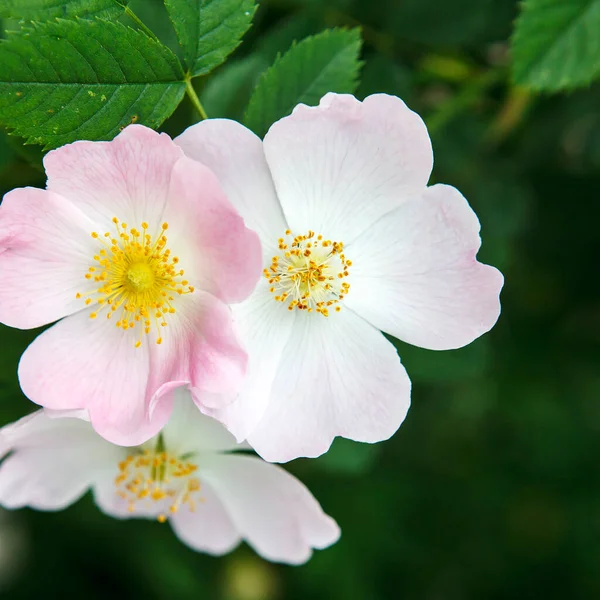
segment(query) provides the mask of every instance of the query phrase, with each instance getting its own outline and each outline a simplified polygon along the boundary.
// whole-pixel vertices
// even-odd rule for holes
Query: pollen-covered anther
[[[86,306],[97,302],[98,309],[89,314],[94,319],[104,310],[107,319],[115,318],[116,327],[126,330],[137,330],[138,335],[135,347],[141,347],[143,335],[148,335],[153,329],[157,332],[155,343],[162,344],[161,327],[167,326],[167,316],[176,312],[173,302],[177,296],[193,293],[194,289],[184,277],[184,270],[178,267],[179,258],[171,255],[171,251],[167,246],[168,223],[163,223],[155,234],[150,234],[148,222],[142,222],[140,228],[131,227],[114,217],[112,221],[115,228],[113,232],[92,232],[91,237],[101,245],[93,257],[94,263],[84,275],[85,279],[98,285],[86,293],[77,293],[76,297],[84,300]]]
[[[160,503],[158,521],[163,522],[167,520],[167,514],[174,514],[184,505],[191,511],[195,510],[197,502],[204,501],[199,495],[201,487],[199,479],[195,475],[197,469],[196,465],[164,451],[146,449],[139,453],[130,455],[118,465],[119,473],[115,479],[116,493],[127,502],[128,510],[133,513],[141,503],[151,507]]]
[[[285,236],[276,240],[281,253],[273,257],[270,266],[262,271],[269,284],[269,289],[277,302],[287,303],[288,310],[301,310],[309,312],[315,312],[327,317],[332,306],[338,313],[341,308],[339,303],[350,290],[350,284],[345,280],[348,276],[352,262],[346,259],[343,249],[343,243],[329,240],[309,230],[306,235],[293,236],[291,230],[286,230]]]

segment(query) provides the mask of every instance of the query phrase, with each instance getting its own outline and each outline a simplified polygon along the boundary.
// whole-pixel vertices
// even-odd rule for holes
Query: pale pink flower
[[[262,239],[265,277],[248,300],[234,308],[237,327],[250,355],[248,378],[237,401],[213,412],[240,440],[247,439],[266,460],[285,461],[298,456],[314,457],[326,451],[335,435],[369,443],[391,437],[404,419],[410,402],[410,382],[393,346],[380,334],[381,330],[411,344],[439,351],[464,346],[490,329],[499,317],[499,293],[504,279],[498,271],[475,260],[480,243],[478,218],[458,190],[446,185],[427,186],[432,168],[432,149],[424,122],[397,97],[376,94],[361,102],[348,95],[327,94],[318,107],[299,106],[271,127],[263,142],[249,130],[230,120],[208,120],[193,126],[175,140],[189,155],[212,168],[233,204]]]
[[[18,376],[24,393],[37,404],[54,409],[87,408],[94,428],[113,443],[139,444],[155,434],[169,418],[173,387],[189,385],[198,403],[217,401],[220,393],[238,389],[248,359],[234,336],[228,304],[248,297],[260,275],[260,243],[225,197],[212,171],[184,155],[168,136],[136,125],[128,127],[111,142],[76,142],[49,153],[44,160],[48,181],[46,190],[23,188],[7,193],[0,208],[0,322],[25,330],[63,319],[34,340],[21,359]]]
[[[335,543],[341,534],[335,521],[324,513],[318,503],[303,484],[280,467],[252,455],[230,452],[240,449],[235,440],[218,422],[199,413],[186,390],[179,390],[171,418],[160,434],[139,447],[127,448],[111,444],[94,432],[82,411],[77,416],[73,412],[40,410],[0,430],[0,457],[11,451],[0,466],[0,505],[12,509],[28,506],[40,510],[60,510],[75,502],[90,489],[99,508],[107,514],[117,518],[146,518],[169,522],[175,533],[184,543],[196,550],[218,555],[229,552],[242,540],[247,541],[260,555],[269,560],[296,564],[304,562],[310,557],[312,548],[321,549]]]

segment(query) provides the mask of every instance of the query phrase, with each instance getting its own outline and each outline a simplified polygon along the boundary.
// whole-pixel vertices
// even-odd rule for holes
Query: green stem
[[[127,6],[125,8],[125,14],[134,21],[139,28],[146,33],[149,37],[155,41],[160,43],[160,40],[158,38],[138,16]]]
[[[495,118],[490,125],[488,132],[488,137],[491,143],[498,144],[507,138],[523,121],[535,101],[535,97],[533,93],[525,88],[517,87],[512,87],[509,91],[507,97]]]
[[[192,103],[199,113],[202,120],[208,119],[208,116],[197,95],[192,83],[191,77],[189,73],[185,77],[186,88],[186,92]]]

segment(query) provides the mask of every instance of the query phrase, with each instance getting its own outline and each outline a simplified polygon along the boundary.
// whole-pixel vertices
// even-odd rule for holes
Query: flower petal
[[[220,452],[238,449],[239,447],[231,433],[218,421],[201,413],[193,401],[190,392],[186,389],[181,388],[175,391],[175,400],[173,410],[169,421],[162,432],[165,444],[171,452],[182,454],[190,452]]]
[[[159,515],[168,514],[169,505],[172,500],[166,499],[161,501],[137,502],[132,511],[132,506],[130,500],[124,498],[118,494],[118,489],[115,484],[115,480],[119,473],[118,468],[119,460],[123,460],[127,455],[123,448],[119,448],[122,452],[120,458],[116,459],[109,470],[108,468],[95,479],[93,489],[94,502],[102,512],[114,518],[121,519],[142,518],[153,519],[157,519]]]
[[[208,485],[202,485],[201,491],[202,503],[197,505],[194,512],[183,506],[178,512],[169,517],[169,521],[177,537],[191,548],[198,551],[216,555],[223,555],[234,549],[241,542],[241,537],[224,507],[221,501]]]
[[[0,505],[10,509],[21,508],[27,506],[40,510],[61,510],[78,500],[91,485],[93,474],[89,469],[83,456],[78,460],[72,460],[70,464],[64,464],[70,457],[70,452],[65,450],[52,452],[24,450],[5,459],[0,468]]]
[[[43,159],[48,178],[47,189],[64,196],[88,215],[97,223],[113,230],[111,219],[115,216],[132,226],[139,227],[142,221],[148,221],[151,225],[159,223],[168,198],[168,192],[173,166],[182,155],[181,151],[166,134],[158,134],[151,129],[140,125],[129,125],[110,142],[98,142],[78,141],[50,152]]]
[[[327,94],[317,108],[298,104],[291,115],[275,123],[264,138],[264,150],[285,216],[294,234],[304,234],[310,229],[334,240],[348,244],[383,215],[400,205],[412,193],[425,187],[431,172],[433,161],[431,145],[424,122],[397,97],[380,94],[371,96],[360,102],[350,95]]]
[[[209,119],[187,128],[175,141],[189,157],[199,161],[211,169],[216,175],[227,196],[245,220],[248,227],[256,231],[264,242],[274,240],[281,236],[287,227],[273,184],[260,139],[252,132],[235,121],[223,119]]]
[[[66,409],[87,408],[93,428],[106,439],[114,443],[126,445],[138,445],[157,433],[167,420],[170,411],[157,411],[150,422],[147,417],[147,384],[149,376],[149,359],[148,342],[136,349],[130,332],[125,332],[103,318],[90,319],[90,311],[83,311],[64,319],[40,335],[27,349],[21,359],[19,367],[19,379],[24,393],[34,402],[52,409]]]
[[[49,192],[32,188],[15,189],[6,195],[0,209],[0,321],[8,325],[24,329],[41,326],[81,309],[84,305],[81,300],[76,299],[76,293],[84,290],[88,284],[84,277],[94,253],[91,234],[95,224],[65,198]]]
[[[137,502],[133,510],[129,501],[118,495],[114,483],[115,473],[107,473],[102,478],[96,481],[93,489],[95,503],[102,512],[114,518],[121,519],[141,518],[156,519],[161,515],[168,515],[168,519],[174,532],[180,540],[195,550],[216,555],[221,555],[229,552],[239,544],[241,538],[220,500],[209,486],[202,483],[201,492],[202,502],[197,504],[194,513],[190,511],[187,505],[182,505],[176,513],[172,514],[169,507],[173,500],[167,498],[163,501]]]
[[[348,306],[375,326],[406,342],[425,348],[440,350],[462,347],[489,330],[495,324],[500,312],[499,295],[503,282],[502,274],[494,268],[477,262],[476,256],[480,243],[478,219],[463,196],[455,188],[444,185],[434,185],[379,221],[345,250],[352,262],[351,289],[345,300]]]
[[[15,449],[53,447],[68,445],[74,443],[88,445],[97,440],[99,446],[105,447],[109,444],[94,433],[88,421],[80,416],[77,411],[50,411],[41,409],[34,412],[0,429],[0,457]]]
[[[248,357],[238,340],[233,328],[233,318],[229,307],[215,297],[197,289],[190,297],[178,320],[172,319],[162,345],[150,344],[150,374],[148,388],[155,397],[151,401],[151,412],[164,401],[161,395],[165,392],[172,403],[173,387],[168,382],[177,382],[181,385],[188,385],[198,406],[204,410],[206,401],[209,408],[227,401],[227,394],[237,393],[241,387],[246,370]]]
[[[340,534],[339,528],[333,519],[325,514],[318,503],[303,484],[278,466],[269,464],[254,457],[230,455],[212,455],[204,458],[200,464],[199,477],[211,486],[225,507],[234,525],[245,540],[262,556],[268,560],[296,564],[304,563],[312,555],[312,548],[322,549],[336,542]]]
[[[234,401],[216,410],[204,411],[223,422],[239,441],[244,440],[259,422],[268,405],[272,386],[283,351],[291,333],[295,318],[295,313],[290,311],[281,303],[275,302],[272,295],[268,290],[267,283],[262,280],[253,295],[245,302],[232,307],[235,319],[236,330],[248,353],[248,367],[241,391]]]
[[[226,394],[238,391],[246,369],[247,355],[239,344],[233,330],[231,313],[227,306],[209,294],[197,290],[177,319],[171,319],[164,335],[164,342],[159,345],[145,338],[139,348],[135,347],[137,337],[133,331],[124,331],[105,319],[102,313],[93,320],[88,310],[68,317],[40,335],[25,352],[18,367],[22,390],[34,402],[52,409],[87,409],[94,429],[107,440],[120,445],[139,445],[157,433],[168,420],[171,413],[175,388],[189,384],[198,405],[202,406],[205,392],[211,400],[227,398]]]
[[[0,430],[0,447],[14,452],[0,464],[0,504],[7,508],[17,508],[27,506],[41,510],[59,510],[75,502],[90,486],[97,472],[114,459],[115,448],[97,436],[88,422],[74,418],[50,418],[40,410]]]
[[[270,403],[261,421],[248,437],[249,444],[267,461],[284,462],[299,457],[316,457],[327,451],[335,436],[371,443],[387,439],[396,431],[406,416],[410,402],[410,381],[392,345],[374,327],[344,307],[340,313],[336,313],[327,318],[314,314],[301,313],[297,317],[292,334],[285,349],[270,396]]]
[[[183,157],[174,165],[169,191],[169,201],[164,214],[165,220],[176,225],[175,230],[177,238],[189,240],[190,248],[186,248],[186,275],[188,271],[187,263],[193,260],[196,264],[193,269],[199,280],[191,279],[194,285],[212,293],[229,303],[244,300],[253,290],[262,272],[262,255],[260,243],[257,234],[245,227],[244,222],[224,194],[214,174],[207,167],[187,157]]]

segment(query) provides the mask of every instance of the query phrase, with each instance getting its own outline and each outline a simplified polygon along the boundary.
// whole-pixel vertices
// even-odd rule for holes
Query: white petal
[[[236,400],[211,414],[223,422],[239,441],[245,439],[261,419],[268,405],[272,386],[284,348],[290,336],[295,318],[295,313],[290,311],[281,303],[276,302],[268,289],[266,280],[261,280],[253,295],[245,302],[232,306],[237,330],[241,341],[248,353],[248,368],[243,387]]]
[[[9,424],[0,429],[0,457],[13,449],[32,448],[61,445],[63,442],[62,433],[68,433],[69,441],[76,440],[82,443],[92,442],[96,436],[86,419],[79,418],[80,411],[55,411],[41,409],[27,415],[15,422]],[[99,438],[99,444],[107,444]]]
[[[430,141],[423,121],[398,98],[381,94],[367,97],[362,103],[348,95],[327,94],[318,107],[297,106],[292,115],[274,123],[264,139],[264,149],[278,196],[288,223],[294,234],[303,234],[312,230],[336,241],[348,244],[379,218],[402,203],[410,194],[425,187],[430,175],[433,161]]]
[[[114,483],[116,468],[115,464],[115,472],[106,474],[94,487],[94,500],[101,511],[114,518],[121,519],[141,518],[150,519],[157,519],[159,515],[167,515],[173,529],[178,538],[194,550],[219,555],[229,552],[240,542],[241,537],[219,498],[209,486],[201,482],[200,501],[195,503],[195,509],[192,513],[187,505],[182,505],[175,514],[171,514],[169,508],[172,500],[168,498],[159,502],[150,501],[137,503],[131,511],[129,502],[118,495]]]
[[[156,502],[148,500],[147,502],[137,502],[134,507],[134,511],[130,510],[130,501],[118,495],[115,483],[115,479],[119,473],[118,468],[118,460],[116,460],[112,466],[108,468],[99,476],[95,478],[93,489],[94,500],[99,509],[104,513],[114,518],[121,519],[139,518],[156,519],[162,514],[168,514],[170,500],[166,499],[161,502]],[[127,450],[121,447],[121,461],[127,456]]]
[[[456,348],[466,345],[490,329],[500,314],[499,294],[504,278],[495,268],[477,262],[476,257],[480,244],[478,219],[462,195],[451,186],[435,185],[383,218],[344,250],[351,261],[351,288],[345,300],[346,304],[376,327],[414,345],[437,350]]]
[[[220,423],[215,419],[202,414],[193,401],[189,390],[181,388],[175,391],[175,401],[171,417],[163,432],[165,443],[170,452],[185,454],[189,452],[217,452],[238,449],[239,446],[231,433]]]
[[[249,444],[267,461],[284,462],[301,456],[316,457],[326,452],[335,436],[371,443],[387,439],[396,431],[406,416],[410,402],[410,381],[393,347],[381,333],[345,307],[327,318],[320,315],[303,313],[298,314],[292,334],[284,352],[272,390],[269,405],[261,421],[248,437]]]
[[[341,534],[335,521],[325,514],[318,503],[303,484],[282,469],[253,457],[229,455],[213,455],[204,459],[199,465],[200,478],[209,483],[221,500],[236,528],[243,537],[260,555],[269,560],[297,564],[305,562],[310,556],[313,548],[321,549],[333,544]]]
[[[95,433],[88,422],[74,418],[50,418],[42,411],[38,411],[0,430],[0,445],[4,451],[13,451],[0,465],[0,505],[9,508],[30,507],[42,510],[59,510],[73,503],[86,491],[106,464],[114,461],[115,449]]]
[[[202,502],[197,503],[193,512],[186,507],[182,508],[168,519],[177,537],[194,550],[205,552],[215,555],[221,555],[229,552],[235,548],[241,540],[241,536],[237,530],[221,501],[209,486],[201,484],[201,494]]]
[[[267,163],[264,156],[261,140],[248,129],[234,121],[223,119],[209,119],[192,126],[174,140],[188,156],[208,166],[216,175],[225,193],[244,219],[248,227],[256,231],[265,244],[269,239],[274,241],[283,234],[287,226],[277,198]]]

